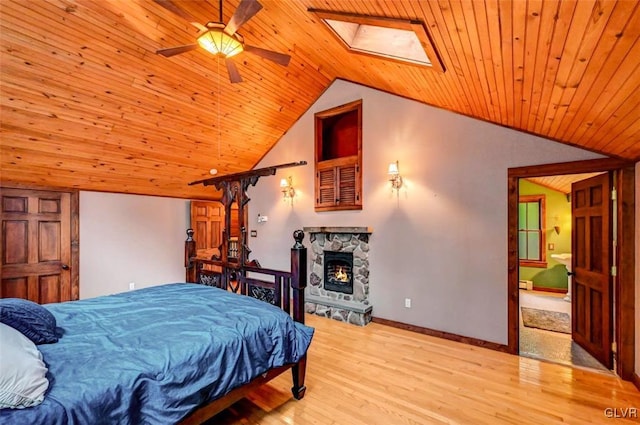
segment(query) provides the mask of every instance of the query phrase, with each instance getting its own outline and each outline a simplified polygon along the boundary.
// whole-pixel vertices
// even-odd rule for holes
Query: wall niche
[[[315,192],[316,198],[315,211],[354,210],[362,209],[362,101],[358,100],[353,102],[316,113],[315,118]]]

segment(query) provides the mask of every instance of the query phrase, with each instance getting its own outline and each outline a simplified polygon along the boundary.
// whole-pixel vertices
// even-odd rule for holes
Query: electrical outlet
[[[411,299],[409,298],[405,298],[405,308],[411,308]]]
[[[134,290],[135,288],[135,282],[129,282],[129,290]]]
[[[250,232],[250,236],[253,237],[257,237],[257,231],[255,230],[251,230]]]

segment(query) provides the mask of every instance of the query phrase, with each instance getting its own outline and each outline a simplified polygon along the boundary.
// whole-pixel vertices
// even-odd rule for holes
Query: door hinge
[[[617,353],[617,344],[615,341],[611,343],[611,349],[612,353]]]
[[[611,266],[611,276],[617,276],[617,268],[614,264],[614,266]]]
[[[616,201],[617,199],[617,192],[616,188],[613,188],[611,192],[611,201]]]

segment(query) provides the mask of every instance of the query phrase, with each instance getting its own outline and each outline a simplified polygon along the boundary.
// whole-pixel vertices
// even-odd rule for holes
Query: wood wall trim
[[[71,261],[72,265],[71,270],[71,300],[78,300],[80,295],[79,292],[79,271],[80,267],[79,258],[80,246],[79,229],[80,219],[79,214],[80,210],[79,199],[79,190],[70,191],[71,200],[71,221],[70,225],[71,239]]]
[[[623,168],[633,165],[633,163],[628,161],[612,158],[597,159],[559,163],[547,164],[510,168],[508,170],[508,176],[512,177],[522,178],[542,176],[560,175],[586,173],[617,170]]]
[[[470,345],[491,349],[497,351],[508,353],[508,346],[501,344],[483,340],[442,331],[435,330],[419,326],[377,317],[372,317],[372,321],[376,323],[422,334],[463,343]]]
[[[508,245],[507,254],[508,274],[507,278],[508,294],[508,304],[507,308],[508,320],[508,340],[507,345],[509,353],[519,355],[519,269],[518,246],[518,215],[519,193],[519,177],[508,176],[508,213],[507,217],[508,233]]]
[[[640,377],[637,373],[633,373],[632,375],[632,379],[631,380],[632,382],[636,387],[640,392]]]
[[[517,245],[518,179],[528,177],[550,175],[572,174],[605,171],[618,171],[616,186],[618,193],[618,282],[616,286],[618,304],[614,312],[617,324],[616,339],[618,346],[616,373],[623,379],[631,381],[635,367],[635,230],[635,164],[615,159],[601,159],[513,168],[508,169],[508,276],[507,280],[508,302],[508,353],[519,354],[519,318],[518,314],[519,298]]]
[[[532,289],[536,291],[546,292],[553,293],[559,293],[563,294],[567,292],[567,289],[550,287],[534,286],[536,285],[532,286]]]
[[[617,372],[620,377],[627,380],[632,379],[635,368],[635,233],[635,166],[628,166],[620,170],[617,174],[616,182],[618,201],[618,215],[619,219],[617,232],[618,260],[618,280],[614,286],[615,295],[618,307],[614,312],[615,320],[617,325],[616,338],[618,350],[617,357]]]

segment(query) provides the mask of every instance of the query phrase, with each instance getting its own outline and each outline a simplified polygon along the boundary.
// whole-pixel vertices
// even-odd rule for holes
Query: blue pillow
[[[12,327],[20,332],[36,344],[54,343],[58,341],[58,337],[56,333],[56,320],[52,313],[42,306],[34,302],[28,300],[16,298],[8,298],[4,299],[0,299],[0,322]]]

